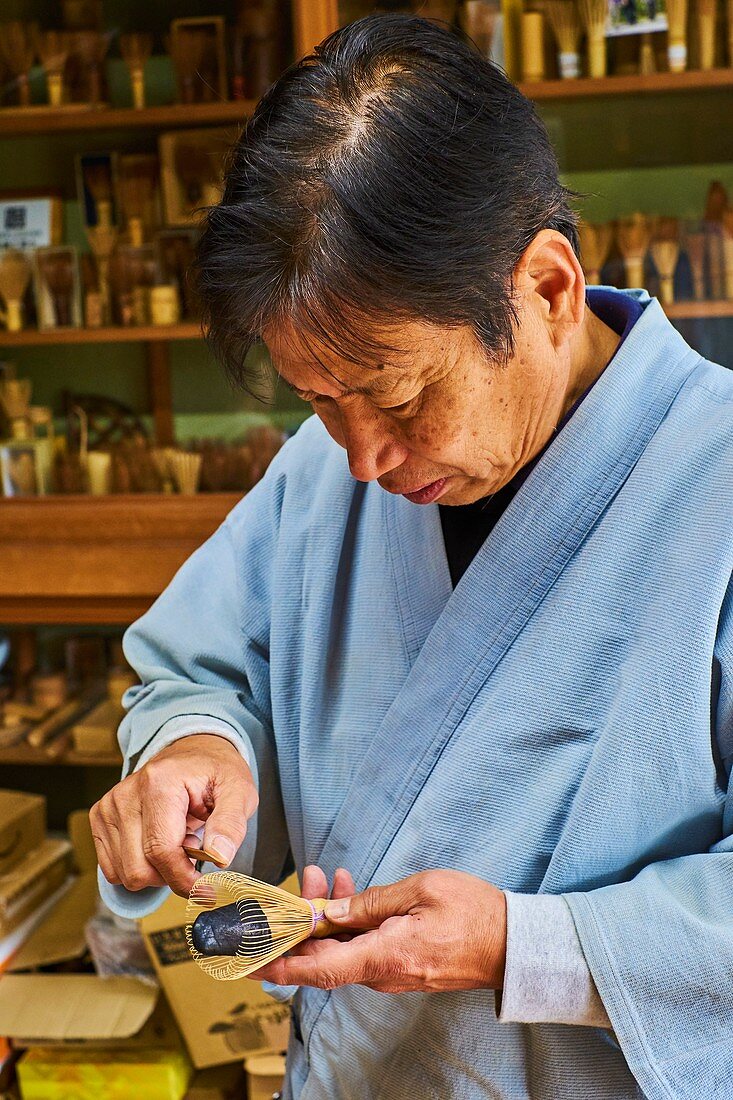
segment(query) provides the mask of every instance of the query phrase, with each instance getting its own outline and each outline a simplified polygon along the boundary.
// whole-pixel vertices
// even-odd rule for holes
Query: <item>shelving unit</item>
[[[144,326],[58,329],[43,331],[29,329],[14,333],[0,330],[0,348],[29,347],[38,347],[60,345],[123,343],[141,342],[146,343],[165,343],[175,341],[197,340],[202,338],[202,331],[199,322],[186,322],[168,326]]]
[[[0,766],[31,766],[96,767],[120,767],[122,763],[122,757],[118,754],[106,754],[88,755],[80,754],[70,750],[56,757],[48,755],[41,750],[37,750],[21,745],[22,746],[0,749]]]
[[[22,109],[0,108],[0,138],[30,136],[57,133],[121,130],[190,128],[209,125],[242,124],[254,109],[254,101],[236,100],[189,105],[177,104],[146,107],[141,109],[100,106],[94,108],[75,105],[58,108],[41,106]]]
[[[649,75],[610,76],[603,78],[581,78],[569,80],[554,80],[519,84],[520,89],[529,98],[537,101],[551,99],[580,99],[634,95],[645,93],[665,93],[702,92],[733,87],[733,67],[706,71],[692,71],[680,73],[661,72]]]

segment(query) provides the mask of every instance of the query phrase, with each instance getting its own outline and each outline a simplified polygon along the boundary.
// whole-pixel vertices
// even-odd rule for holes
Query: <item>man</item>
[[[587,291],[578,259],[575,224],[547,137],[530,104],[474,49],[427,22],[396,17],[366,19],[335,34],[267,93],[233,153],[222,204],[210,211],[200,253],[201,290],[212,340],[235,378],[257,385],[251,348],[263,340],[281,378],[317,412],[279,454],[265,477],[127,635],[125,652],[142,679],[121,730],[127,777],[92,811],[105,895],[120,912],[139,913],[157,904],[168,886],[185,895],[197,875],[181,848],[187,832],[205,823],[205,845],[238,868],[278,882],[294,859],[307,897],[333,890],[327,914],[353,936],[310,943],[259,972],[262,979],[297,987],[287,1082],[288,1097],[605,1099],[733,1096],[733,825],[727,791],[733,740],[733,379],[690,349],[644,292]]]

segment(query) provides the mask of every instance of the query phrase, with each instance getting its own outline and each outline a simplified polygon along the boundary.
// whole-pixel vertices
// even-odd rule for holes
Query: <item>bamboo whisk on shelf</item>
[[[733,210],[727,210],[723,216],[723,244],[725,275],[725,297],[729,300],[733,300]]]
[[[645,215],[638,213],[625,218],[619,219],[617,229],[617,243],[624,259],[627,288],[643,287],[644,281],[644,260],[649,247],[651,236],[651,225],[649,220]]]
[[[27,289],[31,274],[30,265],[25,255],[21,251],[10,249],[0,254],[0,296],[5,304],[5,312],[2,319],[8,332],[16,332],[21,330],[23,326],[23,299]]]
[[[196,881],[190,895],[186,913],[186,937],[193,958],[205,973],[219,980],[232,980],[244,977],[277,958],[310,937],[322,938],[336,931],[323,915],[326,899],[306,900],[273,886],[234,872],[224,871],[204,875]],[[188,849],[190,855],[206,855]]]
[[[99,276],[99,283],[104,319],[107,323],[110,318],[110,287],[109,280],[110,260],[117,241],[117,230],[114,226],[100,224],[86,229],[90,247],[95,257]]]
[[[153,40],[152,35],[144,32],[133,32],[120,35],[120,50],[130,75],[133,103],[134,108],[141,109],[145,107],[144,73],[145,65],[152,53]]]
[[[674,302],[674,277],[679,255],[679,221],[675,218],[665,217],[658,219],[654,231],[654,239],[651,245],[651,254],[658,272],[660,281],[660,299],[664,305]]]
[[[687,67],[687,24],[688,0],[666,0],[666,4],[668,24],[668,67],[671,72],[684,72]]]
[[[578,78],[580,71],[579,46],[581,31],[581,26],[574,0],[546,0],[542,8],[550,24],[558,49],[558,61],[561,77],[565,79]]]
[[[599,284],[601,270],[608,257],[613,239],[613,223],[593,224],[581,220],[578,227],[581,249],[581,261],[586,277],[587,284],[595,285]]]
[[[601,78],[606,76],[606,39],[605,35],[608,12],[607,0],[578,0],[578,5],[581,21],[587,34],[588,54],[588,76],[595,78]]]

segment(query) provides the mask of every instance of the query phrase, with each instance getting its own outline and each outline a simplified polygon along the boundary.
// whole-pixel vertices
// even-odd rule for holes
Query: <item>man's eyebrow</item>
[[[370,387],[357,387],[353,388],[343,388],[341,392],[342,396],[358,395],[367,396],[376,396]],[[303,390],[291,383],[281,374],[279,376],[289,389],[297,395],[308,392],[313,391]]]

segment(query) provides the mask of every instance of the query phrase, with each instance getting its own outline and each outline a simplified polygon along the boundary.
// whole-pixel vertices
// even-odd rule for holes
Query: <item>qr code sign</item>
[[[22,230],[26,228],[27,222],[27,209],[23,206],[7,206],[4,212],[4,230]]]

